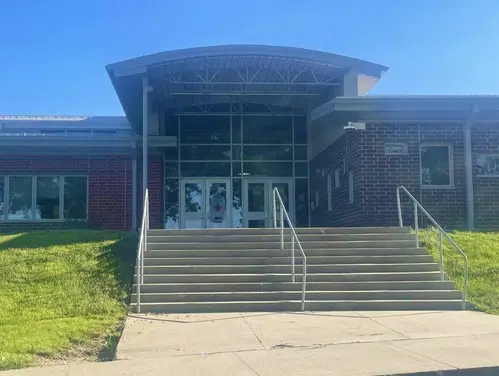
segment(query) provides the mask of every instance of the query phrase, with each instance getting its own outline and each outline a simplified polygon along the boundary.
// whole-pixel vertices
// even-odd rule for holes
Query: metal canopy
[[[330,113],[334,118],[344,121],[407,123],[415,122],[444,123],[463,123],[470,119],[475,122],[495,124],[499,124],[499,96],[488,96],[478,95],[474,96],[458,95],[449,95],[407,96],[403,95],[397,96],[382,96],[346,97],[337,97],[312,112],[310,117],[311,122]]]
[[[246,45],[229,45],[227,46],[201,47],[167,52],[136,58],[107,66],[108,72],[128,118],[136,126],[141,125],[141,97],[142,93],[141,78],[148,77],[149,84],[154,89],[149,98],[155,105],[165,110],[180,109],[194,105],[206,105],[218,103],[230,103],[234,104],[255,103],[289,107],[305,111],[341,94],[344,74],[353,72],[379,78],[387,68],[383,66],[352,58],[323,52],[290,47]]]

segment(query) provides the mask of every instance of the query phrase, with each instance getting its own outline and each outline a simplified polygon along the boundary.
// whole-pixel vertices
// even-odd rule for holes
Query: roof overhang
[[[476,122],[488,123],[499,123],[499,96],[474,96],[456,95],[444,96],[438,95],[416,96],[375,96],[353,97],[337,97],[311,111],[310,118],[312,122],[321,117],[332,113],[335,118],[347,121],[378,122],[464,122],[472,119]]]
[[[198,47],[164,52],[132,59],[108,65],[106,68],[129,121],[136,127],[141,125],[142,103],[142,78],[146,76],[154,91],[151,95],[151,100],[161,104],[165,109],[177,109],[192,105],[226,102],[230,103],[253,102],[297,108],[308,110],[340,94],[344,75],[350,73],[369,78],[362,81],[363,86],[374,85],[388,68],[384,66],[353,58],[325,52],[292,47],[259,45],[226,45],[224,46]]]

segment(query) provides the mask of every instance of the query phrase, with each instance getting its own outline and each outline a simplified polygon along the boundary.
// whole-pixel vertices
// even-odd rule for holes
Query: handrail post
[[[415,238],[416,248],[419,248],[419,230],[418,211],[418,207],[416,203],[414,201],[414,215],[415,233]]]
[[[274,228],[277,228],[277,212],[276,205],[277,207],[276,200],[276,188],[274,188],[273,192],[272,190],[273,196],[273,218]]]
[[[294,236],[292,231],[290,231],[291,233],[291,250],[292,274],[292,281],[294,284],[295,280],[295,241]]]
[[[439,259],[440,277],[441,281],[444,281],[443,261],[443,232],[441,231],[439,231]]]
[[[414,204],[415,216],[416,241],[419,243],[419,225],[417,219],[417,210],[419,209],[435,227],[439,232],[438,249],[439,247],[439,262],[440,280],[444,281],[445,277],[444,272],[444,267],[443,240],[444,236],[458,252],[462,257],[464,262],[463,267],[464,280],[463,293],[462,309],[466,310],[466,304],[468,281],[468,259],[465,253],[438,223],[418,201],[403,185],[398,186],[396,191],[397,195],[397,202],[399,219],[399,223],[402,227],[402,218],[400,200],[400,190],[403,190],[404,192]]]
[[[281,246],[281,250],[284,250],[284,215],[283,210],[284,210],[282,201],[281,203],[280,201],[280,234]]]
[[[401,206],[400,193],[400,187],[397,186],[396,192],[397,204],[398,211],[399,227],[403,227],[403,222]]]
[[[302,287],[302,293],[301,310],[304,311],[305,309],[305,295],[306,287],[305,289],[306,284],[307,268],[307,264],[306,257],[304,257],[303,260],[303,264]]]

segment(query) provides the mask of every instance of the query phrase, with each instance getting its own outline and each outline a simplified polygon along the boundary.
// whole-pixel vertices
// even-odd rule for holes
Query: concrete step
[[[164,238],[165,241],[157,243],[153,242],[152,238],[148,238],[147,250],[220,250],[227,249],[232,250],[236,247],[241,250],[256,249],[280,249],[280,242],[238,242],[238,244],[226,242],[209,242],[199,243],[192,237],[189,242],[180,242],[182,243],[169,242]],[[415,246],[414,240],[379,240],[361,241],[353,240],[351,241],[309,241],[301,242],[302,246],[305,251],[309,249],[322,249],[327,248],[331,249],[358,248],[398,248],[407,247],[411,248]],[[289,241],[284,247],[290,248]]]
[[[285,257],[196,257],[174,258],[154,258],[148,257],[144,259],[144,266],[171,266],[175,265],[186,266],[223,265],[291,265],[291,256]],[[433,263],[433,258],[429,255],[400,255],[395,256],[307,256],[307,265],[332,264],[381,264],[414,263]],[[295,252],[295,264],[302,264],[303,260],[302,255]]]
[[[207,249],[203,250],[150,250],[144,253],[145,259],[150,258],[175,258],[198,257],[266,257],[279,257],[284,255],[282,249],[237,249],[237,244],[234,249],[211,250]],[[426,248],[349,248],[339,249],[317,248],[315,249],[305,249],[306,257],[323,256],[373,256],[428,255]],[[284,252],[284,254],[290,254],[289,246]],[[299,254],[297,250],[296,254]]]
[[[284,273],[220,274],[213,273],[207,274],[152,274],[144,275],[144,284],[155,283],[258,283],[289,282],[291,278],[289,267]],[[345,273],[316,273],[307,275],[307,283],[312,282],[358,282],[381,281],[440,281],[440,271],[416,271],[414,272],[365,272],[353,273],[349,272]],[[296,274],[296,281],[301,281],[301,274]],[[134,281],[136,280],[136,276],[134,276]]]
[[[296,300],[294,301],[280,301],[276,302],[258,301],[220,302],[215,303],[211,302],[197,302],[185,303],[181,302],[169,303],[141,303],[141,313],[196,313],[219,312],[267,312],[290,311],[300,311],[301,301]],[[462,309],[462,300],[424,300],[375,300],[321,301],[306,301],[305,309],[309,311],[356,311],[385,310],[389,311],[396,310],[458,310]],[[132,304],[132,309],[136,312],[136,304]]]
[[[184,235],[195,236],[208,234],[225,235],[256,235],[279,234],[280,229],[268,228],[256,228],[252,229],[246,228],[235,228],[231,229],[207,229],[173,230],[168,230],[156,229],[148,231],[148,235],[163,236],[175,236]],[[329,227],[322,228],[316,227],[308,228],[298,227],[294,230],[299,234],[367,234],[390,233],[408,233],[412,230],[408,227]]]
[[[199,244],[206,243],[280,243],[280,235],[276,234],[268,235],[269,234],[245,235],[216,235],[209,233],[207,234],[194,236],[189,234],[181,235],[150,235],[146,238],[148,243],[161,243],[165,242],[170,243],[189,243],[194,241]],[[407,233],[393,233],[365,234],[300,234],[299,237],[300,242],[318,242],[341,241],[360,241],[409,240],[414,240],[414,235]],[[286,242],[290,242],[291,234],[287,229],[284,233],[284,238]]]
[[[167,266],[144,266],[144,274],[242,274],[290,273],[291,265],[173,265]],[[438,264],[432,262],[430,263],[404,263],[382,264],[331,264],[307,265],[307,274],[320,273],[353,273],[368,272],[372,273],[379,272],[412,272],[435,271],[439,270]],[[301,265],[296,265],[296,273],[301,275],[302,271]]]
[[[301,291],[247,291],[245,292],[207,292],[173,293],[141,293],[141,303],[184,302],[226,302],[249,301],[278,301],[301,300]],[[462,292],[454,290],[432,290],[410,291],[379,291],[372,290],[368,291],[306,291],[306,300],[319,301],[346,300],[344,301],[355,300],[457,300],[462,299]],[[137,294],[132,294],[132,302],[136,302]]]
[[[145,284],[141,286],[141,293],[205,292],[271,291],[301,291],[301,283],[285,282],[255,282],[251,283],[161,283]],[[361,291],[380,290],[384,291],[401,290],[455,290],[454,282],[448,281],[380,281],[374,282],[366,281],[364,282],[307,282],[307,291]],[[136,292],[137,287],[135,283],[132,288],[132,292]]]

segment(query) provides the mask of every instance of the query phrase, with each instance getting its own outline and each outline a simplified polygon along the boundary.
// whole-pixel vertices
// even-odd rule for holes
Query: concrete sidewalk
[[[174,315],[136,315],[129,317],[118,350],[116,362],[71,365],[6,372],[0,374],[22,376],[69,375],[73,376],[88,375],[240,375],[380,375],[493,366],[499,366],[499,317],[475,312],[452,311],[448,312],[348,312],[262,313]]]

